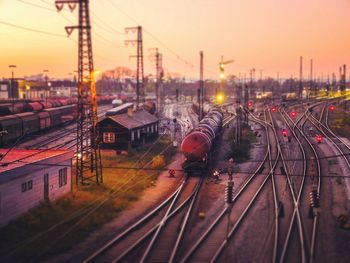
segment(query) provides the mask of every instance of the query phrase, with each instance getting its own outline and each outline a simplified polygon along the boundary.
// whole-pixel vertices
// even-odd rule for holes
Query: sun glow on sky
[[[136,47],[124,46],[124,40],[136,38],[135,34],[124,34],[124,27],[141,25],[146,29],[143,33],[144,39],[145,74],[154,73],[154,63],[150,58],[150,48],[158,47],[163,56],[163,65],[166,70],[180,73],[188,77],[199,77],[199,51],[204,50],[205,78],[219,78],[219,69],[218,64],[222,54],[226,60],[234,58],[235,62],[225,67],[225,75],[249,74],[249,69],[255,68],[259,77],[259,70],[263,68],[263,76],[275,77],[278,71],[282,77],[298,76],[299,68],[299,56],[304,56],[304,78],[309,76],[309,60],[313,58],[315,75],[326,77],[328,73],[337,73],[340,65],[350,63],[350,29],[349,24],[350,0],[293,0],[179,0],[175,1],[163,0],[90,0],[95,67],[104,70],[112,69],[117,66],[126,66],[133,69],[137,63],[128,57],[135,54]],[[60,13],[56,12],[54,0],[0,0],[0,77],[9,77],[10,73],[9,64],[16,64],[15,75],[22,76],[41,73],[48,68],[50,77],[67,77],[77,68],[77,32],[73,32],[70,38],[66,37],[64,26],[77,24],[77,12],[70,12],[67,7]],[[20,26],[52,33],[58,35],[49,35],[32,32],[10,26],[4,23],[9,23]]]

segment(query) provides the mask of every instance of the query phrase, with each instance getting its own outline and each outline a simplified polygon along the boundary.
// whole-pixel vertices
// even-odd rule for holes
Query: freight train
[[[113,108],[107,111],[105,115],[106,117],[111,116],[119,115],[125,113],[127,113],[129,108],[133,109],[134,105],[135,104],[130,102],[119,105],[116,107],[114,107],[113,101],[112,104]],[[143,109],[148,112],[152,114],[154,114],[156,110],[156,106],[154,102],[150,101],[146,101],[145,103],[140,104],[140,109]]]
[[[0,141],[1,145],[14,141],[26,135],[35,133],[73,121],[76,117],[76,105],[67,105],[59,107],[44,109],[39,112],[27,112],[0,117]]]
[[[223,113],[220,107],[215,107],[210,109],[206,116],[199,122],[198,127],[189,133],[183,140],[181,144],[181,150],[184,155],[186,159],[182,166],[184,170],[188,175],[195,174],[201,174],[207,167],[210,159],[210,155],[213,145],[213,143],[221,129],[223,125]]]

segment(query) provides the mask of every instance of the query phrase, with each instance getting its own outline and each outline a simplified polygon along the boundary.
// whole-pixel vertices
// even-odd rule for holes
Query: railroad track
[[[292,198],[293,208],[293,212],[290,218],[288,226],[288,230],[282,246],[282,250],[281,250],[279,262],[285,262],[286,255],[288,247],[290,243],[290,239],[295,221],[297,225],[297,231],[299,239],[300,247],[300,253],[301,255],[300,262],[306,262],[305,246],[301,215],[300,214],[300,210],[299,205],[301,193],[304,186],[305,178],[306,174],[305,173],[305,157],[303,164],[303,174],[302,179],[300,183],[299,189],[294,189],[294,182],[292,177],[290,173],[291,168],[288,167],[285,154],[282,149],[283,147],[281,143],[278,135],[277,130],[270,111],[269,112],[270,118],[272,122],[273,131],[277,142],[278,142],[278,147],[280,151],[281,161],[285,172],[287,183],[288,188]],[[305,153],[302,146],[300,146],[300,142],[295,134],[293,134],[297,140],[304,157]]]
[[[150,212],[96,251],[84,261],[87,262],[126,262],[133,261],[144,262],[148,261],[155,262],[171,262],[178,261],[180,256],[178,252],[182,250],[182,241],[185,237],[185,232],[188,226],[190,217],[204,178],[205,177],[189,177],[185,179],[177,190],[166,200]],[[226,126],[232,120],[231,115],[223,120]]]
[[[312,122],[316,128],[320,133],[324,135],[324,137],[328,139],[345,161],[346,165],[350,173],[350,159],[349,161],[350,147],[346,141],[345,141],[333,132],[329,126],[328,121],[329,123],[329,113],[328,108],[325,116],[324,114],[326,107],[327,109],[327,104],[326,104],[323,109],[321,114],[321,118],[324,116],[325,120],[325,124],[322,123],[322,119],[317,119],[311,114],[308,115],[310,122]]]
[[[266,161],[269,155],[269,143],[263,160],[252,174],[246,180],[238,190],[237,194],[234,197],[232,211],[233,209],[235,215],[237,214],[233,220],[228,218],[229,212],[229,207],[224,207],[213,220],[211,224],[207,227],[205,231],[196,241],[193,246],[188,249],[180,262],[206,262],[210,261],[211,262],[220,261],[229,248],[229,242],[232,240],[240,225],[247,217],[250,210],[254,204],[257,198],[268,181],[270,177],[271,173],[264,177],[258,176],[261,172]],[[249,199],[249,203],[243,207],[234,207],[240,199]],[[258,180],[257,187],[253,192],[253,197],[252,195],[251,187],[252,183]],[[235,222],[231,229],[227,229],[228,221]],[[257,123],[264,124],[262,120],[256,120]],[[274,166],[269,170],[274,170]]]
[[[121,233],[87,258],[83,262],[127,262],[131,257],[133,261],[144,262],[147,260],[154,260],[158,257],[159,262],[174,261],[177,255],[180,244],[187,226],[189,217],[192,210],[204,177],[199,178],[190,177],[192,178],[185,178],[179,187],[175,190],[173,194],[162,203],[150,212]],[[155,253],[155,245],[163,247],[161,253]]]
[[[299,120],[295,122],[292,119],[284,110],[281,111],[282,115],[286,122],[290,128],[297,139],[297,132],[299,133],[308,146],[311,151],[308,155],[314,157],[306,158],[306,146],[303,152],[303,159],[305,163],[305,167],[303,175],[304,180],[304,184],[306,184],[305,189],[308,188],[309,191],[304,191],[304,198],[305,204],[308,204],[308,196],[307,194],[315,188],[317,189],[318,196],[321,191],[321,165],[319,155],[315,147],[303,130],[307,121],[307,115],[309,111],[307,109]],[[319,214],[312,210],[313,214],[311,226],[307,227],[308,224],[303,221],[304,233],[308,242],[305,246],[305,250],[308,250],[309,259],[307,260],[310,262],[314,262],[315,258],[315,250],[316,236],[319,218]],[[311,172],[311,166],[314,165],[310,162],[316,162],[316,167],[314,178],[310,178],[305,175],[307,171]],[[304,207],[304,214],[308,212],[309,208],[308,206]],[[304,119],[300,127],[297,125],[304,117]],[[300,139],[297,140],[301,143],[298,145],[302,146]],[[311,229],[307,234],[307,228]],[[305,180],[308,180],[308,184],[305,183]],[[305,162],[310,159],[309,163]]]
[[[21,144],[18,146],[28,149],[43,149],[47,148],[52,149],[69,149],[73,148],[76,144],[76,123],[73,123],[59,128],[47,134],[40,136],[39,140],[31,140]],[[99,110],[98,116],[99,118],[103,117],[105,113],[110,107],[109,105],[107,106],[102,106]],[[63,140],[64,142],[58,143],[59,140]]]

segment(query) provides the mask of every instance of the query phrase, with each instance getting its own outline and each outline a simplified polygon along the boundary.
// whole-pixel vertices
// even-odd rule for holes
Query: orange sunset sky
[[[304,57],[304,76],[309,77],[309,60],[313,57],[316,76],[325,76],[329,73],[338,73],[339,66],[350,61],[350,0],[192,0],[90,0],[95,68],[105,70],[120,66],[135,67],[136,62],[128,57],[136,52],[136,47],[124,47],[124,40],[136,37],[132,34],[124,35],[124,27],[141,25],[145,28],[144,37],[145,73],[154,73],[154,66],[149,57],[151,48],[158,47],[163,55],[163,65],[166,70],[180,73],[188,77],[198,77],[199,51],[203,49],[205,58],[205,78],[218,78],[219,74],[218,63],[222,54],[226,59],[234,59],[235,63],[229,65],[226,70],[227,74],[248,73],[249,68],[255,68],[259,77],[259,70],[263,68],[263,76],[275,76],[278,71],[282,77],[298,76],[299,67],[299,55]],[[45,69],[50,69],[50,77],[57,78],[66,77],[77,68],[77,32],[73,33],[69,40],[65,35],[64,26],[77,24],[77,11],[71,13],[67,7],[60,13],[56,12],[53,0],[0,0],[0,77],[10,77],[9,63],[17,65],[15,75],[19,77],[40,73]],[[53,35],[37,33],[10,26],[8,22],[13,25],[52,33]]]

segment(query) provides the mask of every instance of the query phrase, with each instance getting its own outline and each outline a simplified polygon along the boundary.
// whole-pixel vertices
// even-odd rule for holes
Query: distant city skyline
[[[124,34],[124,27],[140,25],[144,27],[144,45],[145,75],[155,73],[155,66],[150,57],[150,48],[158,47],[163,56],[163,66],[167,71],[181,74],[189,78],[197,78],[199,74],[199,51],[204,50],[205,78],[219,78],[218,64],[222,55],[227,59],[235,59],[234,63],[227,66],[226,75],[239,75],[249,77],[249,69],[254,68],[259,79],[261,68],[263,77],[270,76],[275,78],[278,71],[280,78],[299,77],[299,57],[303,55],[305,80],[309,77],[310,59],[314,61],[314,78],[334,73],[339,76],[339,66],[350,62],[350,29],[346,23],[350,9],[350,1],[344,0],[328,1],[324,0],[296,1],[258,0],[235,1],[229,0],[193,0],[189,1],[133,0],[90,0],[95,68],[104,71],[120,67],[134,69],[136,62],[128,57],[136,52],[136,47],[124,47],[124,41],[136,37],[134,33]],[[66,37],[64,26],[77,24],[77,11],[71,13],[67,8],[61,13],[56,12],[53,0],[0,0],[0,30],[2,38],[0,45],[0,77],[11,77],[10,63],[17,66],[14,71],[16,77],[39,74],[48,68],[47,74],[54,78],[71,78],[77,66],[77,33],[74,31],[70,39]],[[43,32],[34,32],[29,30],[38,30]]]

